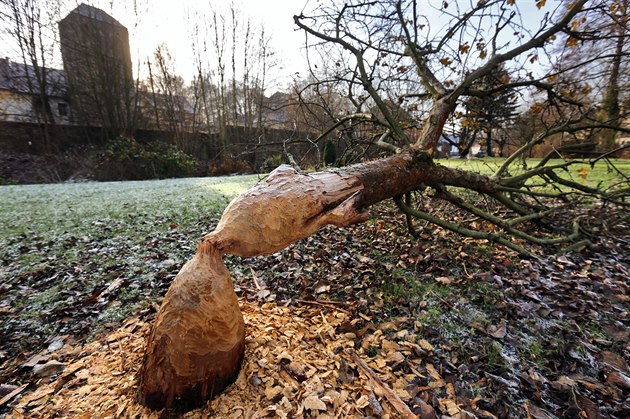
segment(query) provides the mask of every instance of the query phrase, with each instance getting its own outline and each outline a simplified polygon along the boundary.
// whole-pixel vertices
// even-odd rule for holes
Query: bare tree
[[[225,14],[215,9],[210,9],[208,18],[193,21],[193,43],[192,47],[195,52],[195,62],[197,75],[194,81],[193,91],[197,94],[200,101],[200,111],[204,116],[204,122],[208,130],[219,132],[218,150],[223,150],[227,148],[228,127],[238,127],[252,131],[262,131],[262,108],[269,69],[274,65],[273,54],[269,45],[269,38],[263,28],[255,28],[250,21],[240,19],[241,12],[232,4]]]
[[[621,104],[629,96],[625,93],[630,85],[629,71],[630,67],[630,47],[628,11],[629,4],[628,0],[590,0],[584,6],[584,18],[574,20],[559,38],[556,68],[561,75],[558,81],[579,86],[582,96],[588,95],[594,103],[598,105],[598,118],[604,125],[609,125],[614,129],[602,129],[597,132],[599,147],[606,152],[615,148],[616,129],[628,115],[627,110],[623,110]]]
[[[51,92],[62,90],[63,81],[57,72],[50,68],[57,42],[56,34],[53,28],[59,14],[59,2],[49,2],[44,9],[39,1],[31,0],[9,0],[1,4],[0,15],[7,26],[9,34],[13,37],[18,46],[23,68],[19,75],[20,79],[14,81],[17,86],[26,87],[26,94],[31,100],[35,118],[41,130],[44,141],[44,150],[52,152],[51,136],[55,123],[55,119],[50,101]]]
[[[157,70],[157,75],[151,69],[149,81],[153,103],[153,111],[158,129],[168,130],[172,134],[176,144],[181,150],[189,150],[188,140],[190,135],[194,134],[194,122],[196,118],[197,106],[190,103],[189,98],[189,91],[182,77],[176,75],[174,71],[173,59],[168,48],[165,44],[160,44],[153,53]],[[151,63],[147,62],[150,70]]]

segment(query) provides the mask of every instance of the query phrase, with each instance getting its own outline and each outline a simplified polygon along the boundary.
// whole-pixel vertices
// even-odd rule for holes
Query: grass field
[[[100,230],[105,229],[108,237],[125,236],[138,243],[143,242],[148,237],[174,229],[200,235],[209,231],[229,201],[239,193],[255,183],[259,179],[258,175],[122,182],[94,182],[36,185],[22,185],[0,186],[0,242],[3,246],[0,257],[14,263],[24,258],[24,270],[37,257],[28,252],[15,254],[8,245],[20,241],[27,247],[31,241],[45,242],[94,236]],[[585,185],[596,186],[601,183],[610,185],[616,174],[603,160],[593,168],[587,165],[573,165],[563,176]],[[497,157],[471,160],[451,159],[438,161],[444,165],[490,174],[504,161]],[[619,170],[630,176],[630,160],[616,160],[615,164]],[[540,160],[528,159],[529,168]],[[561,161],[550,161],[553,165]]]
[[[119,306],[102,306],[97,315],[101,322],[122,320],[130,312],[138,308],[138,301],[150,302],[163,293],[165,287],[180,267],[193,253],[196,240],[213,229],[227,203],[258,180],[258,175],[244,176],[122,182],[93,182],[60,184],[0,186],[0,307],[9,303],[10,310],[19,312],[19,324],[0,320],[0,333],[11,334],[20,329],[33,338],[50,335],[53,328],[65,329],[57,317],[68,317],[66,311],[75,305],[78,314],[85,303],[85,295],[96,295],[117,278],[132,278],[124,284]],[[156,272],[161,272],[159,278],[154,277]],[[32,324],[40,324],[36,331]],[[74,334],[82,331],[68,330]]]
[[[601,184],[606,187],[613,185],[618,177],[618,172],[605,161],[601,160],[592,168],[588,163],[571,165],[567,171],[560,171],[559,174],[563,177],[588,186],[597,187]],[[482,174],[491,175],[503,162],[505,158],[485,158],[472,160],[458,159],[441,159],[437,161],[445,166],[460,168],[466,170],[472,170]],[[617,159],[611,160],[617,169],[627,176],[630,176],[630,160],[622,160]],[[517,174],[523,171],[523,169],[519,162],[514,162],[511,168],[511,174]],[[535,167],[542,159],[531,158],[526,160],[528,169]],[[562,160],[556,159],[548,161],[547,166],[561,164]]]
[[[131,231],[148,232],[156,228],[160,231],[167,229],[173,223],[186,229],[205,217],[216,217],[233,197],[258,181],[257,175],[227,177],[174,179],[149,181],[64,183],[60,184],[0,186],[0,237],[15,235],[34,235],[50,239],[64,233],[88,234],[95,223],[104,223]],[[150,229],[143,228],[150,224]]]

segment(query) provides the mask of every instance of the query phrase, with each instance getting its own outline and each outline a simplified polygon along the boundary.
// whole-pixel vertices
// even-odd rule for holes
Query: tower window
[[[58,112],[59,116],[68,116],[68,104],[66,103],[58,103]]]

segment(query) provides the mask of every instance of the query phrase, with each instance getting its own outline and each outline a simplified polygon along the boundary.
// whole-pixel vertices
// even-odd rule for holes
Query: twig
[[[515,228],[508,221],[482,210],[476,206],[468,203],[462,199],[445,190],[444,191],[440,191],[437,197],[445,200],[462,209],[496,225],[512,235],[514,237],[519,238],[538,245],[545,245],[563,243],[576,240],[579,236],[579,231],[577,230],[572,234],[565,237],[560,237],[552,239],[545,239],[533,236],[521,230]]]
[[[250,267],[250,272],[251,270],[253,280],[255,285],[258,290],[262,290],[263,289],[260,285],[257,279],[257,276],[254,271],[253,268]]]
[[[381,135],[377,141],[376,140],[375,145],[385,150],[387,150],[392,152],[398,154],[402,152],[402,148],[396,146],[392,144],[387,142],[387,139],[391,136],[392,132],[388,129],[385,133]]]
[[[418,418],[391,388],[386,385],[376,374],[358,355],[354,350],[350,350],[350,354],[357,365],[372,383],[374,385],[379,388],[388,400],[400,415],[401,418],[417,419]]]
[[[473,238],[484,239],[501,244],[525,256],[536,258],[533,254],[524,248],[512,242],[501,235],[495,234],[489,232],[473,230],[465,227],[461,225],[444,220],[420,210],[411,208],[404,203],[400,197],[395,197],[397,205],[406,213],[418,218],[423,219],[431,223],[448,230]]]
[[[592,161],[590,162],[591,166],[594,166],[600,159],[605,158],[615,153],[623,150],[627,148],[630,148],[630,144],[625,144],[615,149],[605,153],[599,156]]]

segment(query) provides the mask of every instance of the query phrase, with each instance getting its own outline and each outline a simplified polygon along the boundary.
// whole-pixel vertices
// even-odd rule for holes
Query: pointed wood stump
[[[435,164],[426,152],[410,149],[403,153],[334,171],[300,174],[288,166],[281,166],[272,172],[268,178],[243,193],[228,205],[216,229],[202,239],[195,256],[181,270],[167,293],[146,346],[145,358],[140,373],[140,401],[153,409],[177,407],[185,409],[202,404],[219,393],[237,377],[244,352],[244,323],[228,272],[222,260],[224,254],[248,257],[274,253],[299,240],[309,236],[326,224],[344,227],[367,220],[366,208],[385,199],[401,195],[425,185],[440,187],[444,185],[461,186],[492,195],[495,186],[490,178]]]
[[[140,401],[149,408],[158,409],[176,407],[180,410],[189,410],[212,398],[236,379],[243,358],[245,338],[243,318],[229,273],[222,260],[221,255],[209,241],[202,240],[194,257],[184,265],[171,286],[165,297],[146,347],[144,360],[140,375]]]
[[[225,254],[249,257],[274,253],[301,239],[308,237],[327,224],[344,227],[367,220],[368,215],[365,209],[376,202],[411,191],[420,185],[448,181],[455,185],[479,181],[463,172],[435,165],[425,153],[414,150],[387,158],[353,166],[337,171],[320,172],[304,175],[287,166],[280,166],[263,181],[241,194],[229,204],[215,230],[203,238],[194,257],[182,268],[166,295],[147,343],[143,365],[140,372],[140,401],[153,409],[173,408],[185,410],[202,404],[216,395],[237,378],[244,353],[244,322],[228,271],[221,258]]]

